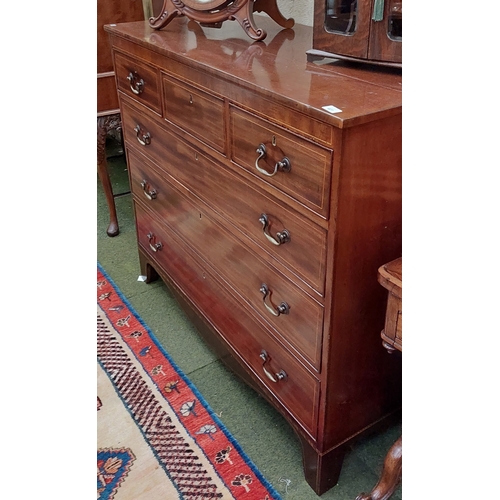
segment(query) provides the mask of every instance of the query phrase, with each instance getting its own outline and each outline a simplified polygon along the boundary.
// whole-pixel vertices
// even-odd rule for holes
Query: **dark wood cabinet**
[[[308,52],[309,59],[328,57],[338,57],[395,66],[402,66],[402,0],[315,0],[313,46]]]
[[[113,63],[109,38],[103,29],[105,24],[139,20],[144,18],[143,4],[141,0],[98,0],[97,5],[97,171],[103,187],[109,210],[109,216],[110,220],[107,231],[108,236],[116,236],[119,232],[118,221],[112,185],[107,167],[106,150],[106,138],[109,132],[121,128],[118,99]]]
[[[97,5],[97,110],[98,116],[102,116],[117,113],[119,107],[115,82],[111,49],[109,39],[104,30],[104,25],[112,23],[121,23],[129,21],[136,21],[144,19],[143,5],[142,0],[98,0]]]
[[[336,484],[348,443],[397,414],[401,403],[401,367],[399,359],[388,359],[378,339],[384,323],[385,295],[373,270],[401,254],[401,136],[402,132],[401,75],[344,66],[326,67],[307,62],[306,51],[312,40],[312,28],[297,25],[291,30],[281,30],[270,18],[259,21],[268,34],[264,42],[252,43],[237,23],[224,23],[221,29],[205,28],[179,17],[158,32],[144,23],[128,23],[106,27],[111,39],[131,187],[133,196],[141,270],[148,283],[160,276],[178,297],[203,335],[217,350],[224,361],[273,404],[294,428],[302,444],[306,480],[319,495]]]

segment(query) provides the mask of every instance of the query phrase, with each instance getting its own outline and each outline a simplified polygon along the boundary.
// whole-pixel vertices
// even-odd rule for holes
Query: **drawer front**
[[[159,78],[157,69],[145,63],[126,57],[119,53],[115,53],[115,70],[118,89],[143,104],[147,106],[156,113],[161,114],[160,96],[159,87]]]
[[[332,155],[331,151],[315,145],[268,122],[234,107],[230,107],[231,159],[240,166],[255,175],[261,180],[282,191],[304,205],[326,218],[328,217]],[[262,143],[265,148],[265,153],[260,146]]]
[[[164,99],[164,118],[183,129],[221,153],[225,154],[224,100],[192,86],[169,77],[162,75],[162,87]]]
[[[210,263],[216,270],[260,319],[274,329],[276,335],[289,345],[315,369],[319,371],[320,363],[323,317],[323,307],[299,289],[290,281],[256,256],[246,245],[224,229],[204,204],[187,198],[188,192],[181,193],[172,182],[163,181],[158,190],[158,197],[149,203],[163,222],[185,242],[202,259]],[[156,235],[150,237],[154,247]],[[143,194],[139,193],[141,201],[145,198]]]
[[[127,99],[120,95],[120,106],[122,118],[122,130],[126,143],[139,149],[143,154],[147,155],[153,159],[158,163],[162,161],[165,151],[169,149],[170,143],[174,144],[176,140],[173,136],[165,132],[161,125],[154,119],[152,114],[148,114],[144,109],[140,109],[130,105]]]
[[[177,237],[148,213],[139,203],[135,203],[139,246],[167,273],[170,278],[195,305],[210,324],[215,325],[218,332],[235,350],[234,355],[241,359],[251,373],[305,430],[314,439],[316,438],[317,412],[320,389],[319,381],[300,364],[280,343],[276,341],[237,298],[219,282],[206,266],[195,257],[190,255],[189,251]],[[150,243],[161,244],[160,248],[156,247],[156,251],[151,249]],[[152,233],[156,235],[153,243],[148,236]],[[264,350],[266,355],[262,357]]]
[[[168,144],[161,156],[164,161],[159,165],[162,169],[194,192],[216,211],[228,217],[237,229],[250,238],[272,258],[281,263],[320,294],[324,296],[325,283],[324,279],[326,254],[326,231],[260,192],[250,187],[234,173],[224,169],[189,145],[173,138],[166,132],[162,144]],[[142,190],[141,182],[152,182],[144,172],[143,162],[129,152],[129,166],[136,191]],[[152,183],[153,188],[158,188],[157,183]]]

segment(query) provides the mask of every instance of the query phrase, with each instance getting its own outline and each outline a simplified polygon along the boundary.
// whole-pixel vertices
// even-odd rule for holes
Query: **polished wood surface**
[[[98,0],[97,5],[97,56],[98,114],[107,114],[116,113],[119,107],[114,78],[114,70],[110,43],[108,34],[103,30],[105,25],[113,23],[121,23],[131,21],[137,21],[144,19],[143,6],[142,0]]]
[[[131,182],[135,185],[138,192],[142,189],[141,182],[149,176],[149,188],[157,191],[158,204],[163,208],[163,195],[158,189],[163,182],[161,176],[174,174],[177,181],[192,188],[205,203],[215,210],[222,211],[222,215],[243,231],[247,244],[255,247],[255,252],[266,252],[266,260],[300,286],[306,286],[308,291],[318,298],[323,297],[325,290],[324,275],[325,269],[324,256],[326,245],[326,230],[310,223],[260,191],[248,185],[234,172],[227,172],[221,177],[218,165],[205,155],[197,151],[191,146],[163,130],[162,135],[165,147],[161,149],[161,156],[157,156],[153,150],[149,150],[149,156],[157,159],[163,157],[171,167],[169,174],[162,168],[158,161],[154,164],[146,162],[132,151],[129,154],[129,163],[134,165],[130,170],[132,175]],[[280,244],[279,254],[275,250],[275,243],[269,242],[268,235],[277,240],[277,234],[287,231],[290,240]],[[267,226],[260,220],[264,214],[267,219]],[[261,208],[260,213],[255,211],[256,206]],[[155,173],[155,167],[160,169]]]
[[[119,234],[119,230],[118,221],[112,186],[107,167],[106,152],[106,140],[108,133],[112,130],[116,130],[121,128],[121,118],[119,113],[98,116],[97,121],[97,172],[103,188],[108,206],[110,219],[107,231],[108,236],[113,237]]]
[[[97,169],[99,178],[103,187],[108,206],[110,221],[107,230],[108,236],[112,237],[119,234],[119,227],[112,186],[107,167],[105,143],[108,133],[112,130],[119,130],[121,126],[119,107],[111,49],[109,37],[104,30],[105,24],[139,20],[144,18],[142,0],[98,0],[97,5],[97,143]]]
[[[184,78],[184,72],[193,73],[192,65],[196,65],[198,77],[188,78],[202,87],[207,76],[214,73],[221,74],[226,81],[238,84],[244,82],[245,88],[257,91],[259,103],[254,107],[252,103],[248,103],[254,110],[280,121],[294,115],[295,120],[289,122],[291,127],[310,127],[327,128],[327,124],[343,128],[395,115],[400,115],[402,103],[402,70],[388,68],[384,70],[349,65],[342,62],[325,66],[307,62],[306,52],[311,45],[311,28],[297,24],[292,30],[279,30],[265,17],[261,22],[268,29],[268,36],[265,41],[257,43],[248,40],[235,23],[226,23],[222,29],[203,29],[183,18],[176,20],[159,32],[140,23],[124,23],[117,27],[107,27],[112,37],[119,29],[120,37],[114,39],[115,48],[127,47],[127,51],[147,61],[151,59],[153,53],[169,58],[169,64],[177,62],[185,64],[178,75]],[[321,108],[332,104],[343,111],[334,115]],[[288,105],[287,116],[282,117],[279,113],[281,104]],[[228,98],[238,100],[239,89],[235,87]],[[252,72],[252,66],[258,65],[259,69]],[[310,118],[315,118],[318,122],[309,123]],[[128,40],[133,41],[134,46],[127,45]],[[225,89],[221,87],[215,92],[219,93]],[[253,98],[247,94],[246,99]]]
[[[267,37],[266,31],[258,26],[253,16],[253,12],[264,12],[279,25],[285,28],[292,28],[294,24],[294,19],[287,19],[281,14],[276,0],[236,0],[232,2],[225,0],[185,0],[181,2],[177,0],[165,0],[159,15],[149,20],[150,26],[156,29],[162,29],[178,16],[185,16],[194,21],[198,22],[203,26],[221,27],[223,22],[236,20],[244,31],[251,39],[259,41]]]
[[[390,16],[398,17],[401,23],[402,19],[402,0],[398,0],[393,2],[385,1],[384,10],[384,17],[382,21],[372,23],[370,30],[370,40],[368,56],[368,60],[383,61],[402,64],[402,41],[389,38],[387,34],[389,24],[388,20]]]
[[[381,334],[384,346],[390,354],[397,350],[402,352],[402,326],[401,322],[402,314],[402,258],[400,257],[380,267],[378,271],[378,281],[388,292],[387,308],[386,312],[385,327]],[[357,500],[388,500],[392,495],[400,481],[402,472],[402,436],[392,445],[385,458],[381,475],[379,480],[370,493],[358,495]]]
[[[392,350],[397,349],[402,351],[402,258],[399,258],[384,265],[379,268],[378,277],[379,282],[388,292],[385,326],[381,333],[384,345],[388,350]]]
[[[159,32],[141,22],[107,27],[113,46],[130,179],[135,208],[141,270],[149,282],[160,276],[177,294],[203,335],[231,367],[276,407],[290,423],[302,443],[305,478],[318,495],[336,484],[348,444],[387,420],[401,408],[400,359],[388,359],[377,338],[384,323],[385,296],[372,271],[401,253],[401,74],[340,64],[318,65],[307,61],[306,51],[312,40],[312,29],[302,26],[280,31],[271,20],[261,18],[268,35],[264,42],[251,43],[236,23],[224,23],[221,29],[203,28],[185,19],[175,19]],[[331,113],[321,108],[330,104],[343,111]],[[132,87],[127,75],[136,70]],[[157,89],[146,99],[145,88]]]
[[[379,480],[373,490],[368,494],[361,494],[356,497],[356,500],[388,500],[393,494],[401,476],[402,468],[402,436],[391,447],[385,458],[383,466],[383,471]]]
[[[385,1],[384,5],[383,20],[374,22],[372,15],[374,0],[356,0],[356,14],[353,19],[356,24],[356,29],[351,33],[347,34],[337,33],[325,28],[325,20],[327,16],[327,0],[314,0],[314,33],[312,45],[308,48],[309,60],[328,58],[344,58],[353,60],[370,62],[378,64],[385,64],[389,66],[402,67],[402,42],[388,38],[388,19],[391,14],[390,9],[396,7],[401,11],[400,15],[402,18],[402,0],[393,6],[390,1]]]

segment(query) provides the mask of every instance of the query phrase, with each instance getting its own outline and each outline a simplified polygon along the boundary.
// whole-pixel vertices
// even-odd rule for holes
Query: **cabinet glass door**
[[[402,63],[402,0],[374,0],[374,6],[372,16],[372,24],[370,32],[369,52],[368,58],[375,61],[379,60],[389,62]]]
[[[315,48],[330,53],[359,58],[367,58],[370,27],[371,21],[372,0],[315,0],[317,4],[315,15],[314,37],[313,42]]]
[[[354,33],[356,30],[357,6],[357,0],[326,0],[325,19],[325,27],[327,31],[340,34],[348,35]]]
[[[396,41],[402,41],[402,0],[390,0],[389,4],[387,33],[389,38]]]

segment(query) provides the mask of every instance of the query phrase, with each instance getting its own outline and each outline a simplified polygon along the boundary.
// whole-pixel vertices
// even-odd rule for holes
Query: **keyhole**
[[[272,145],[275,146],[276,146],[277,142],[276,140],[276,136],[273,135],[272,138]]]
[[[191,94],[189,94],[189,103],[192,104],[193,104],[193,99]]]

